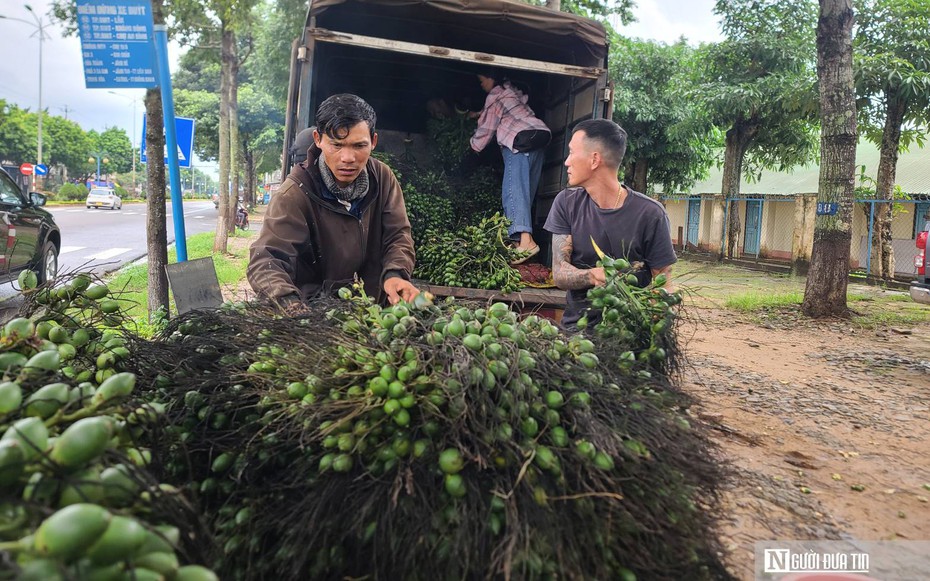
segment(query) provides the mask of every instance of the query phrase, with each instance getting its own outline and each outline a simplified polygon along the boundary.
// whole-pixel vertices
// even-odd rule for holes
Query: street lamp
[[[102,152],[99,153],[91,154],[91,157],[88,158],[88,162],[92,163],[96,160],[96,165],[97,169],[96,174],[96,181],[100,182],[101,168],[101,161],[105,164],[109,163],[108,158],[104,157],[106,154]]]
[[[121,94],[111,90],[108,93],[132,100],[133,112],[133,127],[132,131],[133,133],[131,141],[132,157],[132,172],[133,192],[133,196],[135,196],[136,190],[136,151],[135,147],[136,131],[136,105],[141,99]]]
[[[0,15],[0,19],[6,19],[25,23],[36,28],[34,35],[38,34],[39,40],[39,70],[38,113],[37,159],[36,163],[41,164],[43,160],[42,128],[43,124],[42,83],[43,43],[44,39],[51,37],[44,31],[47,24],[43,18],[37,16],[32,7],[28,4],[23,5],[32,16],[34,23],[27,20]],[[33,174],[33,187],[35,187],[35,174]]]

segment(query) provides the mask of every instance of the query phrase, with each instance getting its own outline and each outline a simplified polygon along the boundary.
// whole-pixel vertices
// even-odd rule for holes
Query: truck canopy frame
[[[475,74],[490,67],[499,68],[529,96],[529,104],[552,131],[552,140],[546,149],[543,173],[534,209],[534,221],[540,229],[552,201],[566,181],[564,163],[571,127],[580,120],[612,115],[612,90],[607,73],[608,38],[605,28],[597,21],[512,0],[310,0],[304,29],[292,47],[291,73],[285,129],[283,175],[288,175],[288,151],[298,131],[312,125],[315,110],[326,96],[345,92],[358,94],[373,106],[378,115],[379,149],[392,153],[422,153],[430,102],[439,99],[469,110],[481,110],[486,96],[478,84]]]

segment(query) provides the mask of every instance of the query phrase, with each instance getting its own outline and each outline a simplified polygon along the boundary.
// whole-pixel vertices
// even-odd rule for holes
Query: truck
[[[479,105],[484,100],[474,72],[481,66],[492,66],[519,78],[530,97],[529,105],[553,132],[546,151],[541,181],[534,205],[534,226],[545,257],[550,243],[542,228],[556,194],[565,187],[567,177],[564,163],[573,125],[583,119],[610,117],[613,109],[613,88],[607,75],[608,37],[604,26],[593,20],[512,0],[310,0],[303,31],[292,45],[281,175],[289,173],[289,151],[298,132],[312,125],[316,109],[323,100],[336,93],[355,93],[370,103],[378,114],[379,149],[395,155],[424,144],[429,100],[449,95],[477,97]],[[529,291],[506,298],[534,305],[563,305],[564,295],[561,291]],[[429,288],[435,294],[494,299],[494,292],[475,289]]]
[[[909,293],[912,299],[916,302],[924,304],[930,304],[930,253],[928,253],[928,242],[930,238],[930,213],[926,216],[918,216],[918,220],[923,220],[924,224],[923,230],[919,232],[916,238],[917,253],[915,260],[916,277],[909,287]]]

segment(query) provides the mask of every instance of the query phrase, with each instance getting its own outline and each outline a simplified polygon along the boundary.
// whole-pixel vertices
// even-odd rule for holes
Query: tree
[[[43,129],[47,134],[47,140],[44,144],[44,155],[49,166],[62,165],[66,167],[69,174],[79,175],[85,172],[89,166],[87,160],[90,153],[95,152],[95,144],[91,138],[91,134],[87,133],[76,122],[57,116],[48,116],[43,124]]]
[[[148,155],[146,167],[147,195],[147,255],[149,267],[147,285],[149,322],[159,310],[167,313],[169,308],[168,283],[165,268],[168,264],[167,247],[167,214],[165,206],[166,194],[166,168],[163,155]],[[162,96],[160,88],[149,88],[145,96],[146,124],[145,137],[147,152],[161,152],[165,151],[164,116]],[[164,24],[164,6],[162,0],[151,0],[154,24]]]
[[[213,160],[218,159],[219,153],[218,147],[219,143],[218,133],[219,123],[219,95],[203,90],[191,90],[179,89],[174,93],[176,110],[179,115],[195,119],[196,128],[193,147],[199,158],[205,160]]]
[[[275,106],[271,96],[251,84],[243,86],[240,93],[241,117],[239,136],[246,174],[246,183],[245,192],[248,204],[254,202],[254,195],[257,185],[257,171],[272,171],[280,166],[281,138],[283,131],[284,116],[279,108]]]
[[[852,35],[853,17],[852,0],[820,0],[820,17],[816,28],[821,128],[821,156],[818,201],[837,204],[838,210],[835,215],[820,215],[816,218],[813,251],[801,311],[813,317],[847,314],[848,269],[850,253],[852,208],[854,200],[855,178],[855,160],[857,140],[855,87],[853,78]]]
[[[111,127],[100,133],[97,137],[96,149],[92,150],[94,153],[100,151],[105,152],[109,160],[107,167],[107,173],[118,172],[125,172],[130,170],[132,166],[132,162],[133,150],[131,140],[123,128]]]
[[[211,0],[204,2],[197,0],[175,0],[175,6],[184,17],[181,35],[188,44],[203,47],[219,47],[220,57],[219,152],[220,204],[213,248],[214,252],[226,252],[229,233],[234,229],[234,217],[238,192],[238,134],[237,100],[238,70],[251,51],[252,42],[251,35],[253,20],[252,11],[259,0]],[[247,48],[240,59],[237,35]]]
[[[930,40],[926,37],[930,26],[930,0],[857,0],[858,25],[855,40],[856,87],[860,103],[859,120],[866,138],[880,147],[880,159],[875,182],[876,198],[889,201],[876,206],[872,244],[871,275],[887,279],[893,278],[895,269],[891,227],[892,222],[894,186],[898,154],[914,142],[922,143],[930,116]]]
[[[619,89],[615,92],[613,119],[628,132],[628,149],[624,165],[626,180],[635,190],[646,193],[650,184],[662,183],[668,191],[680,191],[690,187],[696,180],[704,178],[713,159],[714,147],[720,139],[714,135],[714,129],[695,101],[688,97],[687,87],[693,83],[694,52],[683,40],[673,45],[643,40],[626,39],[613,35],[609,60],[610,78]]]
[[[602,1],[598,0],[526,0],[529,4],[540,5],[553,10],[568,12],[591,18],[599,16],[605,17],[612,14],[618,14],[622,22],[626,24],[635,21],[632,14],[633,0]]]
[[[243,72],[250,77],[260,90],[272,96],[273,101],[282,111],[286,109],[286,102],[290,70],[285,64],[291,62],[291,44],[303,28],[306,16],[306,0],[277,0],[272,4],[260,5],[262,26],[256,31],[254,57],[249,60],[244,67]]]
[[[763,169],[782,171],[810,160],[816,148],[815,132],[816,108],[813,64],[810,57],[813,53],[814,7],[808,0],[718,0],[714,11],[722,17],[722,26],[727,38],[720,43],[706,46],[702,52],[705,81],[694,95],[702,101],[713,123],[725,133],[725,144],[721,209],[730,217],[722,233],[727,242],[721,249],[721,256],[735,256],[740,224],[735,200],[727,210],[726,199],[738,198],[742,175],[752,178]]]
[[[255,62],[251,59],[248,65],[242,68],[239,96],[239,140],[240,160],[244,169],[246,183],[243,189],[251,204],[257,181],[257,172],[275,170],[280,164],[281,136],[283,132],[283,99],[279,105],[264,83],[253,82],[258,76],[256,71],[273,64],[267,61]],[[176,107],[181,114],[197,119],[198,130],[195,139],[195,148],[202,159],[216,159],[219,155],[219,96],[210,88],[215,80],[206,74],[178,74],[175,79],[176,93]],[[219,73],[219,56],[213,51],[190,51],[182,60],[182,65],[190,64],[190,69],[205,73],[209,71]],[[260,42],[256,47],[255,56],[264,54]],[[265,37],[264,27],[259,29],[259,37]]]
[[[37,120],[34,115],[14,104],[10,104],[0,98],[0,161],[7,161],[17,165],[23,162],[30,160],[35,156],[37,144]]]

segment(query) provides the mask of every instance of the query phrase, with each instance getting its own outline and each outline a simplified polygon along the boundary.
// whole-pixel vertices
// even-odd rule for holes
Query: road
[[[125,264],[145,256],[147,252],[146,229],[147,207],[144,202],[124,204],[121,210],[88,209],[83,206],[47,206],[61,230],[62,246],[59,257],[59,272],[66,272],[78,270],[94,272],[100,274],[118,269]],[[217,211],[210,200],[186,200],[183,205],[186,236],[215,230]],[[174,242],[173,213],[169,202],[166,206],[167,216],[167,237],[169,245]],[[0,288],[0,301],[18,294],[11,284],[2,284]]]

